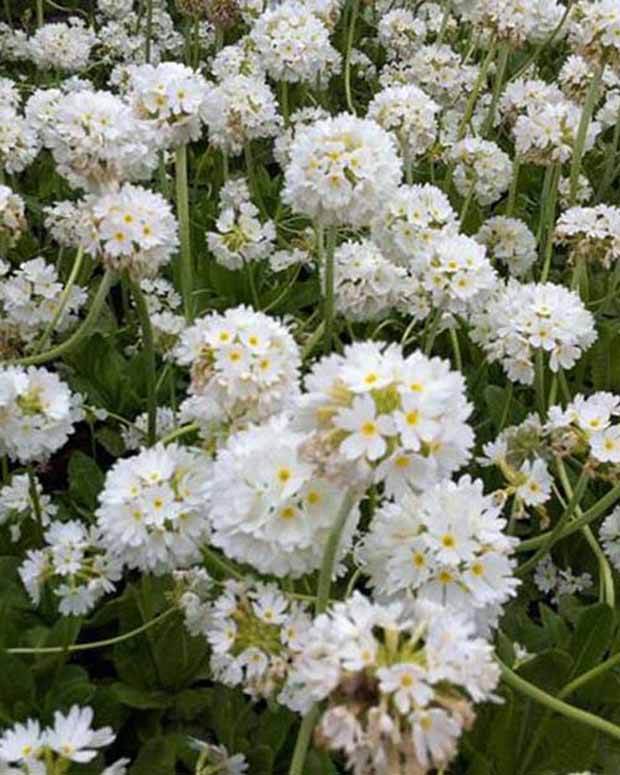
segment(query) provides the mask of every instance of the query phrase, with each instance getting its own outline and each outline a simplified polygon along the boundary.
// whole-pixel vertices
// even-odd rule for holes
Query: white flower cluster
[[[484,495],[482,481],[465,476],[455,483],[446,479],[418,495],[407,493],[395,503],[386,503],[376,512],[367,534],[358,548],[358,558],[374,592],[381,599],[406,601],[411,596],[449,607],[472,616],[479,609],[489,609],[503,604],[516,593],[517,581],[513,575],[516,563],[510,556],[517,542],[504,534],[506,520],[501,517],[501,507],[492,495]]]
[[[327,749],[343,751],[349,768],[361,775],[375,775],[399,771],[402,761],[409,771],[423,773],[444,766],[454,757],[460,733],[471,726],[475,717],[473,703],[497,699],[493,693],[499,678],[491,647],[484,639],[474,637],[472,625],[458,613],[446,612],[431,605],[415,607],[406,617],[398,603],[387,607],[372,603],[356,591],[347,601],[334,604],[328,612],[317,617],[303,638],[303,648],[294,660],[281,700],[297,711],[307,712],[313,702],[328,700],[328,705],[319,722],[318,739]]]
[[[334,277],[335,309],[350,320],[357,321],[373,320],[384,316],[392,309],[401,305],[406,309],[407,291],[409,287],[407,272],[404,268],[386,259],[374,243],[368,239],[360,242],[348,241],[338,246],[334,253]]]
[[[39,145],[36,131],[28,121],[11,105],[0,105],[0,169],[12,174],[21,172],[32,162],[39,152]]]
[[[31,343],[52,323],[57,312],[59,300],[63,289],[55,267],[40,257],[24,262],[10,274],[3,274],[3,269],[8,268],[0,263],[0,328],[9,327],[22,342]],[[62,332],[76,322],[77,314],[86,301],[86,291],[74,284],[69,291],[64,308],[54,327],[54,332]]]
[[[280,576],[298,577],[319,568],[332,527],[343,497],[342,488],[315,473],[314,467],[302,459],[305,434],[293,431],[287,417],[280,415],[259,426],[253,426],[232,436],[219,450],[209,478],[206,494],[212,531],[211,540],[214,545],[220,547],[226,556],[252,566],[262,573]],[[348,520],[344,538],[340,543],[339,556],[344,556],[349,548],[359,515],[355,505]]]
[[[616,507],[604,520],[601,525],[599,533],[604,551],[616,569],[620,571],[620,507]]]
[[[341,114],[336,117],[318,121],[300,133],[296,133],[290,151],[290,162],[285,172],[285,184],[282,195],[284,202],[290,205],[295,212],[303,213],[323,224],[345,223],[355,226],[366,225],[369,220],[395,192],[403,174],[394,139],[374,121],[357,118],[347,114]]]
[[[620,10],[615,0],[581,0],[573,6],[570,30],[570,39],[575,48],[586,57],[600,63],[606,61],[614,64],[618,63],[620,56]]]
[[[111,744],[115,738],[114,732],[110,727],[92,728],[94,713],[92,708],[73,705],[66,716],[57,710],[54,714],[54,722],[52,726],[42,728],[38,720],[29,718],[25,723],[17,723],[4,731],[0,737],[0,771],[9,775],[45,775],[53,768],[60,768],[66,772],[71,763],[84,764],[92,761],[97,756],[98,750]],[[125,775],[128,760],[122,759],[101,771],[101,775]],[[13,767],[7,765],[18,765],[18,770]]]
[[[265,69],[274,80],[295,83],[316,83],[317,78],[322,78],[338,71],[340,66],[340,55],[329,43],[329,30],[307,4],[292,0],[285,0],[280,4],[267,10],[258,18],[253,27],[250,36]]]
[[[43,368],[11,366],[0,367],[0,454],[8,455],[10,459],[24,464],[45,459],[62,447],[73,431],[75,424],[83,418],[80,397],[71,393],[67,385],[59,379],[57,375]]]
[[[318,361],[304,378],[306,392],[300,397],[296,425],[312,434],[306,446],[307,457],[321,465],[330,478],[358,476],[385,483],[386,492],[401,494],[410,486],[420,490],[452,473],[467,461],[474,435],[467,421],[472,408],[465,398],[465,386],[462,374],[450,370],[448,362],[415,352],[406,357],[397,345],[384,346],[369,341],[355,343],[346,347],[343,354],[332,354]]]
[[[503,216],[495,216],[485,221],[475,235],[475,239],[486,247],[490,257],[505,266],[510,275],[520,277],[527,273],[537,259],[537,246],[536,239],[525,222],[519,219]]]
[[[46,586],[51,586],[55,595],[59,600],[59,612],[63,615],[81,616],[87,614],[104,595],[114,591],[114,583],[122,577],[122,565],[118,559],[103,549],[96,528],[87,529],[80,521],[73,520],[66,522],[53,521],[44,533],[45,545],[43,549],[29,550],[18,572],[34,604],[39,605],[42,589]]]
[[[558,603],[561,597],[582,592],[592,586],[592,579],[589,573],[583,573],[579,575],[575,575],[570,567],[560,570],[548,554],[537,566],[534,575],[534,583],[539,590],[550,597],[552,603]]]
[[[292,113],[289,119],[289,125],[281,131],[275,139],[274,144],[273,151],[275,159],[284,171],[291,160],[291,148],[294,138],[300,133],[304,131],[320,120],[329,118],[330,114],[323,108],[319,106],[301,108]]]
[[[174,357],[174,350],[182,333],[186,327],[185,317],[179,312],[182,302],[181,297],[168,280],[160,277],[145,277],[140,282],[140,286],[145,298],[149,314],[155,345],[166,361],[172,361]]]
[[[527,43],[543,43],[545,39],[558,25],[564,12],[564,6],[556,0],[531,0],[526,4],[518,0],[476,0],[464,7],[464,17],[487,32],[514,47],[519,47]]]
[[[552,406],[549,410],[546,431],[561,431],[572,430],[578,435],[571,445],[578,449],[585,444],[591,456],[600,463],[620,464],[620,423],[613,423],[613,419],[620,416],[620,397],[607,392],[599,391],[586,397],[579,393],[564,409],[558,406]],[[563,443],[570,443],[564,436]]]
[[[77,17],[71,17],[67,23],[52,23],[41,26],[27,42],[27,53],[36,66],[41,68],[71,71],[78,71],[83,69],[89,62],[91,51],[97,40],[96,34],[85,26],[84,21]]]
[[[438,105],[418,87],[412,84],[388,87],[375,95],[368,107],[368,118],[372,119],[385,129],[394,133],[399,143],[403,157],[408,162],[428,152],[435,142],[437,135],[437,115],[440,109]]]
[[[155,275],[161,266],[169,262],[178,245],[177,223],[169,204],[161,194],[127,183],[121,187],[98,196],[92,195],[77,203],[63,203],[47,209],[47,224],[57,240],[62,244],[83,244],[87,252],[101,259],[107,267],[120,271],[127,271],[135,278]]]
[[[563,212],[557,221],[555,229],[555,238],[558,243],[568,245],[572,259],[584,259],[588,261],[599,261],[608,270],[620,257],[620,208],[601,204],[594,207],[573,207]]]
[[[158,132],[161,145],[166,147],[181,145],[199,138],[203,119],[202,112],[206,107],[206,100],[209,93],[209,87],[203,76],[188,67],[177,62],[165,62],[156,66],[148,64],[140,65],[130,65],[127,69],[127,82],[125,86],[129,100],[137,116],[150,121]]]
[[[183,405],[183,415],[189,419],[197,419],[202,426],[237,424],[260,420],[289,407],[297,395],[300,358],[298,347],[285,325],[264,314],[243,306],[227,310],[224,314],[212,313],[198,320],[182,334],[175,351],[178,364],[192,367],[191,395]]]
[[[260,222],[258,209],[250,200],[250,193],[245,179],[227,182],[220,193],[220,211],[215,225],[217,230],[208,232],[207,237],[208,246],[218,263],[231,270],[240,269],[249,262],[265,259],[272,251],[276,233],[275,226],[271,220]]]
[[[489,361],[501,363],[509,379],[530,386],[534,379],[534,363],[536,351],[549,355],[549,367],[554,372],[573,367],[583,352],[588,349],[597,338],[593,316],[585,307],[578,295],[563,286],[550,283],[534,283],[522,284],[515,280],[509,280],[507,284],[501,287],[487,303],[484,311],[476,312],[472,317],[474,324],[473,337],[483,348]]]
[[[190,738],[190,745],[200,753],[196,766],[195,775],[209,775],[209,773],[222,773],[222,775],[245,775],[248,771],[248,764],[244,755],[240,754],[229,755],[228,751],[224,745],[214,745],[195,738]]]
[[[480,205],[485,206],[495,203],[509,188],[512,175],[512,165],[509,157],[496,143],[476,138],[466,138],[453,145],[448,154],[448,158],[454,165],[454,183],[459,193],[464,197],[473,195]]]
[[[0,525],[9,525],[11,539],[14,543],[19,540],[22,534],[23,523],[29,520],[39,520],[42,526],[47,526],[58,511],[56,505],[52,503],[49,495],[45,494],[38,479],[34,476],[32,482],[27,474],[13,475],[11,482],[0,489]]]
[[[137,451],[146,445],[148,434],[148,414],[145,412],[136,417],[132,423],[121,428],[121,435],[126,450],[131,451]],[[177,415],[171,408],[163,406],[157,406],[156,419],[157,434],[160,439],[175,429],[177,425]]]
[[[181,596],[181,605],[184,611],[186,625],[192,635],[206,637],[211,647],[211,668],[216,679],[228,686],[239,686],[254,698],[274,697],[284,684],[293,654],[300,650],[311,621],[302,604],[288,599],[275,584],[227,580],[219,597],[214,595],[208,578],[200,571],[187,574],[188,590]]]
[[[282,119],[279,114],[274,94],[268,85],[261,78],[241,75],[228,76],[209,90],[203,105],[202,115],[209,131],[210,142],[226,154],[239,155],[251,141],[263,138],[271,138],[278,134],[282,125]]]
[[[118,97],[109,92],[88,90],[69,93],[54,100],[48,122],[43,126],[42,137],[44,146],[50,149],[56,163],[56,171],[65,177],[72,186],[94,191],[113,187],[115,183],[127,180],[148,179],[157,163],[156,136],[147,122],[138,119],[127,104]]]
[[[9,247],[15,244],[20,237],[24,230],[26,225],[25,210],[25,204],[23,200],[19,195],[14,193],[8,186],[0,185],[0,252]]]
[[[99,496],[100,504],[96,512],[97,524],[101,545],[123,565],[159,575],[187,566],[200,558],[200,546],[207,539],[209,532],[204,500],[204,488],[209,472],[206,455],[201,451],[172,444],[165,448],[161,443],[130,458],[117,460],[107,474],[104,487]]]
[[[412,56],[425,41],[427,34],[427,26],[421,18],[410,10],[405,8],[396,8],[383,13],[380,17],[377,29],[378,40],[386,50],[389,58],[397,60],[406,60]]]

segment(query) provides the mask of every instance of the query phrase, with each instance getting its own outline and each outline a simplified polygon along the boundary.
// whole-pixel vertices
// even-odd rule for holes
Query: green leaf
[[[614,611],[605,604],[601,603],[586,608],[580,614],[574,634],[571,640],[569,651],[573,655],[574,663],[571,678],[580,675],[593,667],[598,663],[609,648],[614,632],[616,623]]]
[[[4,719],[5,723],[10,724],[26,718],[35,705],[35,686],[33,673],[22,660],[15,656],[0,652],[0,716]]]
[[[165,708],[173,704],[174,698],[157,691],[146,691],[120,682],[116,682],[111,685],[110,689],[117,701],[129,707],[140,709],[160,709]]]
[[[174,736],[160,736],[147,741],[142,747],[133,765],[130,770],[130,775],[175,775],[176,755],[176,741]]]
[[[97,497],[104,484],[104,476],[95,461],[78,450],[73,452],[69,462],[68,470],[69,482],[69,493],[78,503],[82,504],[92,512],[97,508]]]

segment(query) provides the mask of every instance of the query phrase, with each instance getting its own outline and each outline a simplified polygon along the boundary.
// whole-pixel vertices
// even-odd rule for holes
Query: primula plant
[[[617,775],[620,771],[620,133],[620,0],[1,0],[0,5],[0,775]]]

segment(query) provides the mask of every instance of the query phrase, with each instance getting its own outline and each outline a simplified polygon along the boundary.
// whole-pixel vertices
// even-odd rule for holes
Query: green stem
[[[352,95],[351,84],[351,57],[357,16],[359,11],[359,0],[352,0],[351,11],[347,39],[345,55],[344,72],[346,101],[348,109],[351,114],[356,115],[355,107]]]
[[[535,389],[538,412],[542,422],[544,421],[546,413],[546,401],[544,375],[545,375],[544,352],[542,349],[537,349],[535,357]]]
[[[165,445],[185,435],[195,432],[199,430],[199,425],[196,423],[193,423],[177,428],[160,439],[161,443]]]
[[[44,5],[43,0],[36,0],[36,11],[37,27],[39,28],[45,25],[44,13]]]
[[[607,150],[606,157],[605,169],[600,186],[598,190],[596,199],[597,203],[602,202],[612,181],[615,167],[615,162],[620,142],[620,111],[615,124],[611,143]]]
[[[573,206],[576,202],[579,176],[581,169],[581,165],[587,133],[595,106],[598,98],[600,86],[605,65],[602,62],[596,69],[593,77],[590,83],[581,115],[571,161],[570,173],[569,206]]]
[[[59,654],[70,652],[76,652],[92,650],[109,646],[128,640],[138,635],[155,626],[168,617],[177,610],[176,607],[172,607],[148,622],[122,635],[98,641],[87,643],[74,644],[65,646],[38,647],[24,647],[8,648],[4,650],[6,653],[18,655]]]
[[[186,322],[191,323],[194,318],[193,275],[189,205],[188,181],[187,172],[187,147],[184,143],[176,149],[175,166],[177,215],[179,220],[180,239],[181,243],[180,270],[180,281],[183,299]]]
[[[43,541],[44,533],[43,518],[41,504],[40,502],[36,476],[32,465],[30,465],[27,470],[29,485],[29,493],[33,505],[33,509],[39,533],[40,540]]]
[[[80,245],[77,252],[71,271],[70,275],[64,288],[52,318],[38,342],[35,349],[35,353],[39,353],[43,348],[55,329],[62,316],[67,303],[68,303],[72,288],[76,281],[83,263],[84,251],[84,247]]]
[[[146,16],[145,41],[145,62],[148,64],[151,60],[151,46],[153,22],[153,0],[146,0],[146,5],[147,9]]]
[[[260,310],[260,302],[257,290],[255,279],[254,267],[253,262],[248,261],[244,262],[252,303],[256,311]]]
[[[288,93],[288,83],[285,79],[279,83],[280,99],[280,105],[282,113],[284,120],[285,126],[288,127],[290,122],[289,104]]]
[[[513,168],[511,182],[508,197],[505,215],[508,217],[512,217],[515,210],[518,187],[518,183],[521,165],[520,157],[516,155],[513,162]]]
[[[552,167],[548,196],[548,201],[545,208],[545,227],[544,234],[545,238],[544,259],[540,282],[546,282],[549,275],[553,250],[554,231],[557,200],[559,183],[561,172],[561,167],[560,163],[555,163]]]
[[[466,131],[473,114],[478,97],[485,83],[489,69],[495,57],[497,49],[497,42],[494,37],[489,47],[487,55],[480,68],[478,76],[471,93],[466,104],[464,114],[458,128],[457,137],[457,142],[465,137]]]
[[[304,767],[307,754],[314,729],[319,716],[319,705],[315,704],[303,719],[298,734],[291,764],[289,771],[289,775],[304,775]]]
[[[510,45],[506,43],[501,45],[499,53],[499,60],[493,88],[492,98],[481,132],[481,137],[486,137],[492,129],[499,100],[502,88],[504,84],[510,52]]]
[[[156,368],[155,351],[151,321],[146,300],[138,282],[129,280],[137,311],[142,333],[143,347],[146,363],[147,415],[148,420],[147,427],[147,446],[153,446],[157,440],[157,427]]]
[[[116,278],[114,272],[108,268],[104,274],[88,313],[81,326],[67,339],[53,348],[45,352],[17,359],[11,363],[27,366],[42,364],[66,354],[88,335],[96,323],[109,291]]]
[[[501,675],[505,683],[516,691],[548,709],[574,721],[598,730],[617,739],[620,739],[620,727],[591,713],[575,707],[557,698],[552,696],[530,683],[514,672],[498,659]]]
[[[469,210],[474,194],[474,185],[472,185],[467,193],[462,205],[460,213],[459,222],[459,228],[462,232]]]
[[[329,227],[326,235],[322,226],[319,226],[317,230],[319,253],[324,273],[324,319],[325,323],[324,336],[324,350],[327,355],[332,350],[335,311],[334,292],[334,260],[335,240],[336,236],[335,227]]]
[[[455,366],[458,371],[463,372],[463,365],[458,336],[458,332],[452,327],[450,327],[449,331],[455,362]]]

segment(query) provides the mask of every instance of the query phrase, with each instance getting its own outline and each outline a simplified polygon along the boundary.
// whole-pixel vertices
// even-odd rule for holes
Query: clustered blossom
[[[206,109],[206,101],[209,91],[208,83],[201,75],[190,68],[177,62],[165,62],[155,66],[149,64],[139,65],[132,65],[127,68],[127,82],[125,86],[129,101],[137,116],[150,122],[158,132],[161,144],[167,146],[178,146],[200,137],[203,118],[202,111]]]
[[[300,133],[296,134],[290,150],[290,161],[285,173],[285,184],[282,196],[285,203],[290,204],[294,211],[306,214],[324,224],[345,223],[356,226],[365,225],[368,221],[395,192],[402,174],[401,163],[398,158],[395,142],[385,130],[373,121],[341,114],[336,117],[318,121]]]
[[[510,555],[517,541],[504,535],[506,520],[500,516],[501,506],[492,495],[484,495],[482,482],[465,476],[455,483],[446,479],[418,495],[407,493],[397,502],[385,504],[376,512],[368,532],[358,548],[358,558],[375,595],[382,599],[406,601],[411,597],[450,607],[472,615],[479,609],[487,611],[506,602],[515,592],[518,583],[512,575],[516,564]]]
[[[282,576],[298,577],[319,568],[336,514],[343,498],[342,488],[315,472],[314,467],[302,458],[305,434],[293,431],[286,416],[278,415],[263,425],[251,427],[234,435],[219,449],[209,480],[206,493],[212,530],[211,541],[229,557],[255,567],[259,572]],[[340,543],[340,556],[344,555],[349,547],[359,514],[356,507],[351,507],[344,538]]]
[[[465,197],[471,195],[483,206],[490,205],[497,201],[509,189],[512,173],[512,166],[509,156],[494,142],[472,138],[465,138],[451,147],[448,158],[454,165],[454,183],[459,193]]]
[[[273,137],[279,133],[282,123],[282,119],[278,112],[275,97],[269,86],[261,78],[235,75],[224,78],[221,82],[210,89],[205,99],[202,114],[209,131],[210,142],[225,153],[236,156],[253,140]]]
[[[37,67],[48,69],[53,68],[59,70],[78,71],[84,68],[89,62],[91,51],[97,39],[95,33],[86,27],[83,21],[77,17],[71,17],[68,23],[51,23],[40,27],[32,37],[28,40],[27,49],[28,54]]]
[[[220,212],[215,225],[217,230],[207,233],[208,247],[214,255],[217,262],[231,270],[242,268],[249,262],[265,259],[272,251],[276,233],[275,227],[271,219],[263,222],[259,219],[260,210],[250,201],[250,193],[245,180],[226,183],[220,194]]]
[[[377,93],[368,106],[368,116],[385,129],[394,133],[400,145],[403,157],[407,161],[412,160],[426,153],[434,145],[437,134],[437,115],[440,108],[431,98],[415,85],[408,85],[388,87]]]
[[[601,204],[594,207],[574,207],[567,210],[562,213],[556,224],[555,235],[556,242],[568,245],[572,260],[583,259],[587,261],[598,261],[608,270],[620,257],[620,208]]]
[[[36,460],[46,459],[63,446],[74,430],[74,425],[83,418],[80,396],[71,393],[67,385],[55,374],[43,368],[11,366],[0,367],[0,454],[8,455],[9,459],[26,464]]]
[[[620,463],[620,423],[613,423],[614,418],[620,416],[620,397],[604,391],[598,391],[587,397],[579,394],[563,409],[558,406],[553,406],[549,409],[546,429],[560,436],[563,445],[576,452],[583,451],[584,447],[597,463],[609,463],[613,465]]]
[[[279,5],[264,12],[256,21],[250,35],[265,69],[274,80],[292,82],[315,83],[317,78],[338,71],[340,63],[340,54],[330,45],[328,28],[308,6],[296,0],[287,0]]]
[[[579,1],[573,8],[570,29],[570,36],[572,44],[587,58],[599,63],[606,61],[616,64],[620,57],[620,11],[617,4],[614,0],[595,0],[591,2]]]
[[[8,266],[0,262],[0,330],[10,330],[13,336],[25,343],[32,343],[54,321],[63,287],[60,281],[55,267],[40,257],[24,262],[11,272]],[[64,308],[54,325],[54,332],[63,332],[77,321],[77,314],[86,301],[86,292],[80,286],[74,285],[69,290]]]
[[[19,195],[14,193],[8,186],[0,185],[0,246],[4,244],[5,247],[14,245],[20,237],[24,230],[26,225],[25,212],[25,204],[23,200]]]
[[[521,284],[515,280],[509,280],[507,284],[501,287],[487,303],[485,311],[474,314],[474,338],[483,348],[489,361],[501,363],[509,379],[527,385],[533,384],[536,352],[549,355],[549,367],[554,372],[573,367],[583,352],[591,346],[597,337],[592,314],[587,310],[577,294],[562,286],[551,283],[533,283]]]
[[[29,718],[25,723],[16,723],[12,727],[5,729],[0,737],[0,768],[9,775],[44,775],[49,772],[48,768],[62,768],[61,771],[66,772],[71,763],[84,764],[92,761],[97,756],[98,750],[111,744],[115,738],[113,730],[107,726],[96,729],[92,727],[94,712],[92,708],[73,705],[66,716],[57,710],[54,714],[54,724],[43,728],[38,720]],[[125,775],[128,759],[121,759],[101,771],[101,775]],[[16,764],[20,769],[7,766]]]
[[[34,604],[39,605],[43,587],[51,587],[59,602],[59,612],[63,615],[86,615],[104,595],[114,591],[116,582],[122,577],[122,563],[103,549],[96,528],[87,528],[76,519],[66,522],[52,522],[44,533],[45,547],[41,549],[29,550],[19,570],[20,576]]]
[[[527,42],[534,43],[543,43],[548,35],[552,33],[559,23],[564,12],[563,5],[556,0],[531,0],[526,4],[516,0],[475,0],[465,6],[464,17],[487,32],[516,48],[522,46]]]
[[[121,428],[121,435],[126,450],[131,451],[137,451],[146,445],[148,437],[148,414],[145,412],[136,417],[132,423]],[[158,438],[162,438],[174,430],[177,425],[177,415],[171,408],[163,406],[158,406],[156,414],[156,425]]]
[[[620,507],[616,507],[604,520],[601,525],[599,533],[604,551],[616,569],[620,571]]]
[[[140,282],[140,287],[143,292],[149,314],[155,346],[162,355],[164,360],[171,362],[174,358],[174,350],[182,333],[186,327],[185,317],[180,313],[182,298],[169,281],[161,277],[145,277]]]
[[[186,566],[200,559],[200,546],[207,540],[209,532],[203,492],[208,473],[207,459],[204,453],[196,449],[171,444],[165,447],[160,443],[129,458],[117,460],[107,474],[103,490],[99,494],[96,525],[101,545],[118,561],[125,566],[160,575]]]
[[[548,554],[537,566],[534,575],[534,583],[539,590],[550,597],[552,603],[557,604],[561,597],[575,594],[584,591],[592,586],[592,578],[589,573],[585,572],[576,576],[570,567],[563,569],[558,568]]]
[[[202,426],[235,425],[263,419],[290,406],[297,394],[300,363],[299,348],[284,324],[264,314],[242,306],[227,310],[224,314],[213,313],[199,319],[182,334],[176,349],[177,362],[184,366],[190,366],[192,379],[189,397],[184,404],[183,413],[187,418],[197,419]]]
[[[177,223],[170,205],[162,195],[127,182],[121,187],[97,196],[92,195],[77,203],[61,203],[47,210],[47,224],[60,244],[83,245],[86,251],[96,257],[100,257],[105,266],[120,271],[127,270],[135,279],[155,275],[160,267],[169,262],[178,245]]]
[[[226,581],[222,592],[215,594],[210,580],[202,570],[177,575],[177,579],[186,587],[180,599],[187,627],[192,635],[206,637],[211,647],[211,668],[216,679],[228,686],[239,686],[253,698],[274,697],[284,684],[292,657],[300,650],[311,621],[303,605],[286,597],[276,585],[249,581]]]
[[[26,119],[12,107],[5,105],[0,105],[0,169],[11,174],[22,172],[36,157],[40,148],[36,131]]]
[[[438,358],[429,358],[417,351],[406,357],[397,345],[382,346],[372,342],[359,342],[346,347],[342,355],[332,354],[318,361],[304,379],[306,391],[300,398],[296,425],[312,434],[306,448],[307,458],[319,462],[329,477],[361,477],[384,483],[388,493],[402,493],[409,486],[421,489],[450,474],[467,461],[474,436],[467,422],[471,408],[465,397],[464,380],[460,373],[451,371],[448,363]]]
[[[427,33],[427,27],[425,23],[418,15],[414,15],[412,11],[404,8],[396,8],[381,15],[377,31],[379,41],[386,50],[390,59],[407,59],[412,56],[425,40]]]
[[[46,527],[57,513],[57,506],[51,502],[50,496],[44,493],[42,486],[38,479],[34,476],[32,482],[28,474],[20,474],[12,477],[11,481],[0,489],[0,525],[8,525],[10,532],[11,539],[14,543],[20,539],[25,523],[29,520],[40,520],[41,525]]]
[[[349,768],[360,775],[377,775],[388,772],[426,772],[445,766],[455,755],[459,736],[475,721],[474,703],[497,699],[493,692],[499,680],[498,668],[492,658],[492,648],[484,639],[474,637],[473,627],[460,613],[446,613],[430,604],[414,607],[407,616],[399,604],[384,606],[371,602],[356,591],[347,601],[336,603],[327,613],[319,615],[305,633],[303,647],[294,660],[280,701],[305,714],[314,702],[328,701],[320,718],[317,733],[318,743],[328,750],[343,751]]]
[[[335,309],[349,319],[356,321],[372,320],[385,315],[392,309],[401,305],[406,308],[408,284],[407,270],[385,258],[373,242],[367,240],[360,242],[348,241],[339,246],[334,253],[334,279]]]
[[[490,257],[505,266],[510,275],[519,277],[525,275],[537,258],[537,246],[536,239],[524,221],[515,218],[503,216],[495,216],[485,221],[475,235],[475,239],[486,247]]]
[[[66,178],[72,186],[96,192],[110,187],[119,181],[148,179],[157,163],[156,139],[149,125],[137,117],[123,100],[109,92],[88,90],[69,93],[56,99],[51,107],[50,122],[43,126],[42,136],[44,146],[50,149],[56,163],[56,170]]]

